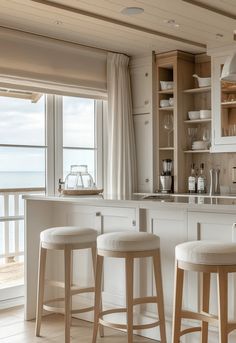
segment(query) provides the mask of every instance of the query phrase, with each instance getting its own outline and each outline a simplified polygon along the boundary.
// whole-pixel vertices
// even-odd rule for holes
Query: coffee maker
[[[171,193],[173,189],[172,174],[171,176],[172,170],[172,160],[170,159],[164,159],[162,162],[163,166],[163,170],[160,176],[160,179],[161,193]]]

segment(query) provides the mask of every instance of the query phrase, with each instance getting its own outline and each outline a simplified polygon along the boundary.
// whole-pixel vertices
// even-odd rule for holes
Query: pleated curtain
[[[136,189],[137,178],[136,175],[136,158],[135,147],[134,128],[132,114],[132,107],[131,90],[129,68],[129,58],[122,54],[108,53],[107,60],[107,80],[108,102],[108,110],[106,116],[107,144],[106,149],[107,154],[106,163],[106,193],[122,197],[130,196]]]

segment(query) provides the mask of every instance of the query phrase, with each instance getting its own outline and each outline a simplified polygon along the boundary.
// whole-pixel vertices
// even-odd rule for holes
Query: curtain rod
[[[36,37],[43,38],[59,42],[73,45],[87,48],[95,50],[102,51],[106,53],[110,52],[111,53],[122,54],[130,58],[131,56],[125,53],[111,50],[107,50],[105,49],[87,45],[79,43],[72,41],[66,40],[59,38],[54,37],[41,34],[21,29],[8,26],[6,26],[0,25],[0,29],[3,29],[19,33],[23,33],[27,35],[31,35]]]

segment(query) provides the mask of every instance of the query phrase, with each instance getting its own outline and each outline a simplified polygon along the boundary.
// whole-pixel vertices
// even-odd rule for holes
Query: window
[[[88,166],[89,173],[95,178],[96,174],[96,168],[95,163],[96,159],[95,132],[95,100],[91,99],[67,97],[63,97],[63,170],[64,178],[69,173],[71,165],[75,165],[84,164]]]
[[[45,167],[46,145],[46,139],[45,137],[46,127],[45,96],[41,96],[39,100],[34,103],[27,99],[12,98],[0,96],[0,188],[22,188],[45,187]]]
[[[62,151],[63,159],[62,164],[63,171],[61,174],[64,178],[70,171],[70,165],[88,165],[88,171],[92,176],[94,180],[99,187],[103,186],[102,173],[102,133],[103,101],[88,98],[72,97],[62,96],[61,102],[59,98],[59,108],[62,107]]]

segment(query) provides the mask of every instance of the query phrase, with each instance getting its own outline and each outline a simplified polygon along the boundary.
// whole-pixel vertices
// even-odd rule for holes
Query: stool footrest
[[[77,294],[84,293],[95,292],[95,287],[80,287],[77,285],[71,285],[71,295],[75,295]],[[64,282],[57,281],[51,280],[45,280],[45,284],[47,284],[49,286],[61,288],[65,289],[65,286]]]
[[[64,307],[60,307],[52,305],[51,306],[48,304],[52,304],[56,302],[60,302],[65,301],[64,297],[60,298],[57,298],[45,301],[43,305],[43,309],[49,312],[61,313],[64,314],[65,312]],[[75,309],[70,311],[71,314],[75,314],[89,312],[94,310],[94,306],[92,306],[88,307],[79,309]]]
[[[158,297],[156,296],[149,296],[145,297],[137,298],[133,299],[133,305],[145,304],[150,303],[157,303],[158,301]]]
[[[183,310],[181,312],[181,317],[187,319],[194,319],[206,322],[211,323],[211,324],[218,323],[218,317],[214,315],[203,312],[201,313],[191,311]]]
[[[193,328],[189,328],[184,330],[180,332],[180,336],[184,336],[183,335],[195,332],[198,332],[202,330],[202,328],[200,327],[191,327]]]
[[[112,309],[104,311],[101,312],[99,318],[99,323],[103,325],[104,326],[109,327],[115,329],[123,329],[127,330],[127,324],[125,324],[113,323],[103,319],[103,315],[104,316],[111,314],[118,313],[124,312],[123,313],[127,312],[127,309],[125,308],[118,308],[116,309]],[[133,330],[139,330],[152,328],[160,325],[160,321],[155,321],[155,322],[144,324],[139,324],[133,325]]]

